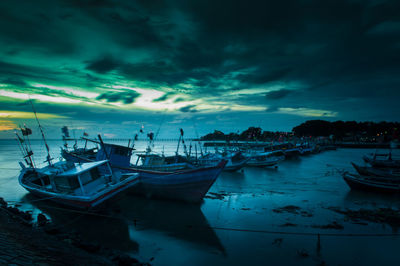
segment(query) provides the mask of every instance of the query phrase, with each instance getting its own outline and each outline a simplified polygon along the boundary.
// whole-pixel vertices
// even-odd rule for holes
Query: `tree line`
[[[257,140],[262,141],[289,140],[293,138],[308,137],[329,137],[340,140],[350,139],[360,141],[376,141],[380,140],[387,141],[394,139],[399,139],[400,122],[367,122],[345,121],[339,121],[331,122],[323,120],[309,120],[293,128],[291,132],[271,131],[264,131],[259,127],[250,127],[242,132],[230,133],[226,134],[221,131],[217,130],[202,137],[201,140],[241,141]]]

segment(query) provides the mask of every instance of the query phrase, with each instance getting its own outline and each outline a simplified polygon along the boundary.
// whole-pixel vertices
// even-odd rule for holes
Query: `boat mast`
[[[47,155],[46,160],[50,166],[52,165],[51,161],[52,159],[50,155],[50,152],[49,147],[46,141],[44,133],[40,123],[38,119],[36,111],[33,104],[32,100],[30,100],[35,117],[39,127],[43,140],[44,141],[47,152]]]
[[[195,122],[193,122],[193,124],[195,131],[196,137],[198,141],[200,151],[200,155],[203,156],[203,152],[201,142],[200,144],[200,139],[197,129]]]
[[[32,157],[33,155],[33,153],[30,147],[30,143],[28,147],[28,145],[24,137],[22,138],[15,132],[19,146],[21,152],[27,165],[33,168],[35,168],[35,165]],[[27,131],[23,131],[22,127],[21,130],[23,132],[23,136],[24,136],[24,132],[28,132]],[[22,144],[25,142],[25,145]]]
[[[102,149],[104,150],[104,154],[105,154],[107,160],[107,164],[109,171],[110,172],[112,177],[113,177],[113,179],[115,178],[114,175],[113,171],[111,167],[110,161],[110,157],[109,154],[108,154],[105,146],[101,136],[102,135],[98,134],[98,138]],[[111,154],[111,149],[110,152]]]

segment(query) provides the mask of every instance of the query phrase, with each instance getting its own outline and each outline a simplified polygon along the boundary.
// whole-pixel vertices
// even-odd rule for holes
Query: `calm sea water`
[[[16,141],[0,140],[0,196],[11,202],[21,204],[21,208],[32,210],[35,214],[43,212],[61,226],[81,233],[87,241],[95,241],[104,245],[124,251],[144,261],[150,261],[155,265],[314,265],[325,262],[329,265],[400,265],[399,236],[346,236],[346,234],[356,234],[397,233],[396,229],[384,224],[371,223],[360,225],[348,220],[342,215],[327,209],[331,207],[347,208],[357,210],[361,208],[371,209],[381,207],[400,208],[400,200],[399,196],[388,196],[376,194],[350,191],[337,170],[342,169],[353,171],[350,162],[362,163],[361,156],[374,150],[348,149],[338,149],[282,162],[277,169],[245,168],[242,172],[222,173],[201,205],[196,205],[131,196],[125,196],[106,205],[101,215],[85,215],[81,213],[69,211],[58,206],[38,199],[28,194],[18,183],[17,179],[21,157]],[[34,141],[32,145],[38,163],[44,162],[45,150],[42,141]],[[177,143],[164,142],[156,145],[156,149],[172,155]],[[290,213],[277,213],[272,210],[292,204],[301,208],[298,214]],[[58,159],[61,141],[49,141],[53,157]],[[343,230],[316,228],[312,226],[329,224],[335,222],[345,226]],[[146,142],[139,142],[135,145],[138,150],[144,150]],[[321,234],[319,250],[317,246],[317,233]],[[298,256],[302,252],[308,253],[307,257]]]

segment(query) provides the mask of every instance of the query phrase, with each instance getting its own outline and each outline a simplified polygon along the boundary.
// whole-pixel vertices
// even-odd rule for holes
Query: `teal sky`
[[[289,130],[308,119],[390,121],[398,120],[400,113],[398,102],[400,98],[400,18],[396,11],[400,8],[398,1],[256,1],[252,4],[235,1],[122,1],[103,0],[69,1],[6,1],[0,1],[0,138],[11,138],[15,128],[24,123],[34,126],[29,99],[33,100],[46,131],[53,137],[60,136],[60,126],[68,125],[80,135],[84,131],[94,134],[101,133],[109,137],[133,137],[143,124],[146,130],[156,131],[160,128],[160,137],[177,137],[180,126],[184,128],[189,136],[202,135],[217,129],[227,132],[235,132],[251,126],[259,126],[267,130]]]

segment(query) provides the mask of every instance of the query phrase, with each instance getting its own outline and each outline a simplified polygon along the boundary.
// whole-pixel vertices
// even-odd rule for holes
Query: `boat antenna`
[[[21,138],[18,134],[19,133],[15,132],[19,145],[18,145],[23,156],[25,161],[30,167],[35,168],[35,165],[32,157],[33,155],[33,153],[29,146],[25,143],[25,147],[23,144],[25,142],[25,138]],[[23,135],[24,133],[29,131],[25,131],[21,128]]]
[[[193,126],[195,130],[196,137],[198,141],[200,151],[200,155],[203,156],[203,152],[201,142],[200,144],[200,139],[197,129],[196,124],[197,123],[193,122]]]
[[[184,152],[187,157],[189,157],[187,151],[187,147],[185,143],[184,138],[183,139],[184,132],[182,128],[180,128],[181,138],[182,143],[184,148]]]
[[[30,98],[30,101],[34,114],[40,130],[43,140],[44,141],[47,152],[47,155],[46,160],[50,166],[52,165],[51,161],[52,159],[50,155],[50,150],[45,138],[45,136],[41,125],[38,119],[36,111],[33,104],[33,102]]]
[[[159,134],[161,128],[165,120],[166,115],[167,111],[167,109],[165,109],[164,114],[163,113],[162,119],[155,135],[154,140],[156,140]]]
[[[184,130],[180,129],[181,134],[180,135],[178,141],[176,152],[175,151],[176,157],[177,157],[178,155],[180,143],[183,136],[183,131]],[[176,159],[177,162],[177,158]]]

